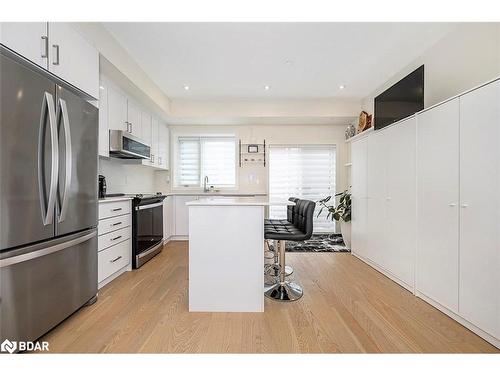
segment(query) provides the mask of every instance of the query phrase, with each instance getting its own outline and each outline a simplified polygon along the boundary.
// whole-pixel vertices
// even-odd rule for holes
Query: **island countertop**
[[[209,197],[186,202],[186,206],[273,206],[280,205],[278,206],[289,205],[295,205],[295,203],[290,201],[282,200],[271,200],[267,197],[261,196],[263,197],[258,196],[254,197]]]

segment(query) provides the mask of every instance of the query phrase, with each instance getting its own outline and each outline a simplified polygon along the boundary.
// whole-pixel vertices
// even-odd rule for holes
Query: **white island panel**
[[[210,312],[264,312],[264,208],[268,203],[256,198],[249,199],[235,198],[234,200],[218,199],[213,199],[210,203],[206,200],[186,203],[189,207],[189,311]]]

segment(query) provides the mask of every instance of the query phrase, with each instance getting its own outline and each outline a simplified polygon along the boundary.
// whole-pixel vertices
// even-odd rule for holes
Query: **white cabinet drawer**
[[[130,213],[125,215],[122,215],[105,219],[100,220],[98,226],[98,232],[99,236],[109,233],[109,232],[125,228],[126,227],[131,226],[131,217]]]
[[[109,202],[99,202],[99,220],[115,216],[127,214],[131,212],[131,203],[130,199],[125,201]]]
[[[98,253],[98,281],[99,283],[110,276],[114,273],[121,269],[129,264],[131,255],[131,241],[130,239],[108,248]]]
[[[99,235],[98,240],[98,251],[101,251],[107,248],[116,244],[124,241],[131,238],[131,226],[125,228],[108,233],[103,235]]]

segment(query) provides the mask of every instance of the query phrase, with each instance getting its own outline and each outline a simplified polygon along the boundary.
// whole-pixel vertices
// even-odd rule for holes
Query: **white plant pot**
[[[342,220],[340,220],[341,233],[343,238],[343,240],[347,248],[351,249],[351,222],[346,222]]]

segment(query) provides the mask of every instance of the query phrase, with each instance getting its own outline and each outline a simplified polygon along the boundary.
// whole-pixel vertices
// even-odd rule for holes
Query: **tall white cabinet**
[[[466,94],[460,98],[460,195],[459,298],[459,313],[464,318],[493,336],[500,338],[500,80]]]
[[[418,243],[417,274],[416,285],[418,290],[453,311],[458,311],[458,236],[459,224],[458,219],[459,199],[459,100],[458,98],[418,115],[417,119],[418,131],[417,141],[418,167],[417,173],[418,189],[418,222],[417,229]]]
[[[500,79],[458,96],[419,113],[390,127],[354,140],[351,147],[352,173],[352,249],[353,253],[496,346],[500,348]]]
[[[410,118],[398,124],[353,142],[352,147],[352,197],[353,201],[352,228],[353,252],[389,274],[396,281],[412,291],[414,282],[414,261],[416,241],[416,199],[415,195],[416,175],[416,135],[415,118]]]

